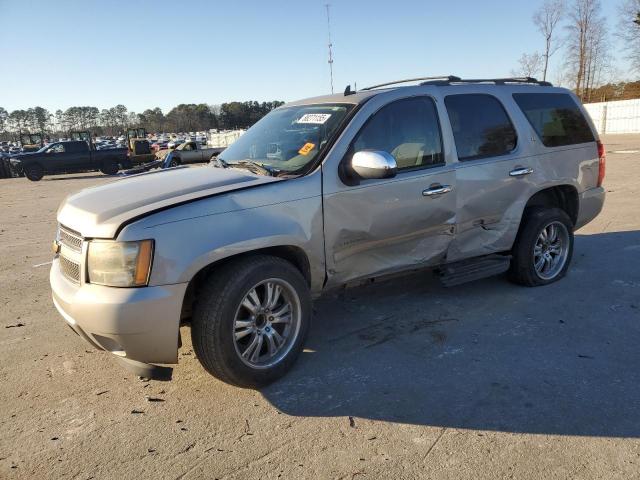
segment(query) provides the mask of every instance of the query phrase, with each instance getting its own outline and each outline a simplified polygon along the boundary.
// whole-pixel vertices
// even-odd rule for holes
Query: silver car
[[[448,286],[506,272],[511,280],[528,287],[548,284],[564,277],[572,257],[574,232],[598,215],[603,205],[604,149],[588,116],[573,92],[531,79],[464,80],[446,76],[406,87],[398,82],[364,90],[291,102],[269,113],[205,168],[179,168],[142,174],[84,190],[67,198],[59,208],[55,255],[50,275],[54,304],[70,327],[96,348],[106,350],[139,375],[153,377],[169,376],[180,345],[180,322],[190,322],[194,350],[205,369],[223,381],[246,387],[260,387],[280,377],[292,366],[303,346],[312,318],[312,298],[329,289],[368,278],[422,267],[434,269]]]

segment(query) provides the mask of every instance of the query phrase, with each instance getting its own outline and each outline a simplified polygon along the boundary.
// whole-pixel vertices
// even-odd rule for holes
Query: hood
[[[33,152],[22,152],[14,154],[11,154],[11,158],[13,159],[20,160],[27,158],[36,154],[37,154],[37,151]]]
[[[58,222],[88,238],[114,238],[121,225],[131,219],[179,204],[235,190],[284,180],[276,177],[260,176],[236,169],[226,169],[209,167],[191,168],[182,167],[177,169],[160,170],[124,178],[104,185],[88,188],[67,197],[58,210],[57,218]]]

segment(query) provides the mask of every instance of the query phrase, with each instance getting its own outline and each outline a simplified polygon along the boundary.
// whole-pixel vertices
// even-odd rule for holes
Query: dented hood
[[[124,178],[107,184],[82,190],[67,197],[58,210],[57,218],[59,223],[89,238],[114,238],[122,224],[132,219],[179,204],[235,190],[282,180],[275,177],[260,176],[236,169],[225,169],[208,167],[182,168],[156,171]]]

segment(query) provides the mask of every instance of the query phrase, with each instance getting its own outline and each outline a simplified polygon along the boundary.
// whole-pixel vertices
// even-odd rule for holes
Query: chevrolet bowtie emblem
[[[52,250],[54,254],[56,254],[60,253],[61,247],[60,243],[56,240],[54,240],[52,244]]]

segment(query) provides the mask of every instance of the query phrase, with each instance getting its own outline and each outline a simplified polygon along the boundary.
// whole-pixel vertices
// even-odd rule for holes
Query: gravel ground
[[[35,184],[22,179],[0,180],[0,376],[0,478],[136,478],[345,478],[428,478],[449,479],[540,478],[623,479],[640,477],[640,136],[607,136],[607,188],[609,193],[603,214],[577,234],[573,265],[566,279],[552,286],[529,289],[510,284],[501,276],[445,290],[425,272],[327,295],[315,303],[315,320],[305,353],[289,376],[260,392],[230,387],[207,375],[194,357],[187,326],[182,328],[183,347],[171,382],[141,381],[118,366],[108,354],[94,351],[69,329],[53,307],[47,280],[57,206],[68,193],[109,180],[94,174],[48,177]]]

